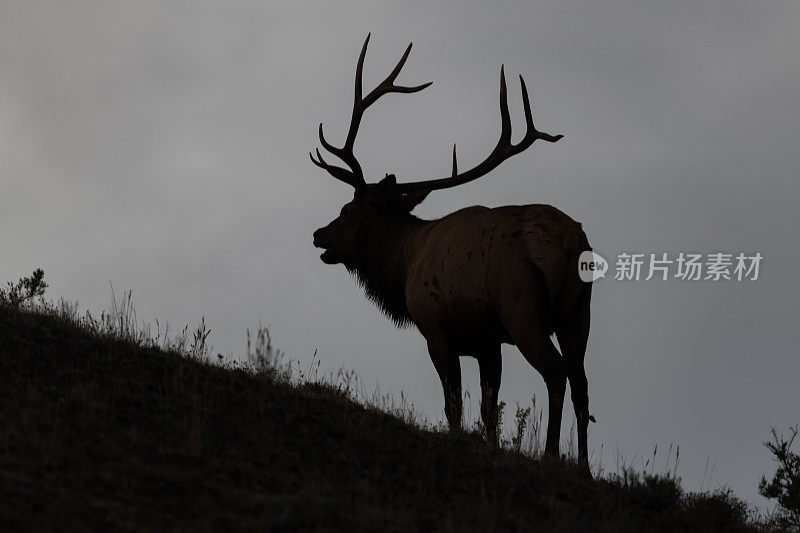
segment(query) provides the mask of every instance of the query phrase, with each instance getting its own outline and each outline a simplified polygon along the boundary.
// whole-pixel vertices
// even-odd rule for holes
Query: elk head
[[[364,228],[377,228],[386,223],[393,221],[402,221],[420,203],[424,200],[430,191],[424,190],[403,193],[398,191],[395,176],[388,174],[379,183],[355,190],[354,199],[343,206],[338,217],[325,227],[314,232],[314,245],[325,250],[320,257],[327,264],[343,263],[349,270],[356,267],[356,239]]]
[[[538,138],[554,143],[563,137],[538,131],[534,126],[529,99],[524,80],[520,75],[521,88],[527,128],[524,138],[516,144],[511,144],[511,122],[508,108],[506,83],[503,69],[501,66],[500,89],[501,133],[497,144],[484,161],[462,173],[458,172],[455,144],[452,157],[452,174],[448,177],[398,184],[394,175],[387,174],[385,178],[376,184],[367,184],[360,164],[353,153],[354,144],[364,111],[382,96],[389,93],[414,93],[429,87],[432,82],[410,87],[395,85],[395,81],[405,63],[412,48],[410,43],[392,72],[364,98],[362,94],[362,77],[363,65],[370,36],[368,35],[363,45],[356,67],[354,102],[350,125],[343,147],[331,145],[324,136],[322,124],[319,125],[319,139],[323,148],[345,163],[348,169],[328,163],[317,148],[316,157],[310,152],[311,161],[337,179],[353,187],[355,191],[353,200],[343,206],[338,218],[314,233],[314,245],[325,250],[321,255],[322,261],[328,264],[342,263],[349,269],[357,268],[358,256],[358,236],[366,230],[381,228],[388,222],[398,223],[410,217],[410,211],[425,199],[431,191],[457,186],[474,180],[488,173],[507,159],[525,150]]]

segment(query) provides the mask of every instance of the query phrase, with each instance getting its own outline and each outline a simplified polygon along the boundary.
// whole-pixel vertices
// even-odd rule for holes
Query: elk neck
[[[420,240],[419,236],[431,222],[420,219],[408,213],[389,213],[369,221],[356,236],[356,263],[352,269],[367,295],[399,328],[412,325],[406,302],[405,286],[411,262],[416,253],[417,244]]]

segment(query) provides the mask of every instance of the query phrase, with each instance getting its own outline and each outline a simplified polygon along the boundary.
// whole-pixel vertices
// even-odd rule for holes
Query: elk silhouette
[[[356,67],[354,104],[347,137],[342,148],[328,143],[319,125],[320,145],[347,165],[348,169],[328,163],[317,150],[311,162],[355,189],[353,200],[344,205],[338,218],[314,233],[314,246],[325,249],[320,258],[327,264],[343,264],[365,288],[366,294],[398,326],[416,325],[426,340],[428,351],[443,386],[446,416],[451,430],[460,428],[462,416],[460,355],[478,359],[482,394],[481,415],[490,444],[497,444],[498,393],[501,379],[501,343],[515,344],[530,364],[543,376],[549,395],[549,417],[545,452],[558,456],[565,386],[569,378],[578,434],[580,465],[588,472],[587,429],[590,419],[584,359],[590,322],[591,284],[580,281],[578,266],[579,253],[591,249],[580,224],[550,205],[505,206],[491,209],[479,205],[462,209],[437,220],[422,220],[409,213],[432,191],[461,185],[485,175],[506,160],[528,148],[537,138],[556,143],[563,135],[551,135],[535,129],[524,79],[520,79],[527,130],[523,140],[513,145],[504,71],[501,66],[500,87],[501,134],[496,146],[481,164],[459,174],[454,145],[452,171],[450,177],[398,184],[394,175],[387,174],[379,183],[367,184],[353,148],[364,111],[387,93],[415,93],[429,86],[433,82],[411,87],[394,84],[410,52],[411,44],[386,79],[362,98],[362,70],[370,35],[366,37]],[[555,333],[562,353],[552,344],[551,334]]]

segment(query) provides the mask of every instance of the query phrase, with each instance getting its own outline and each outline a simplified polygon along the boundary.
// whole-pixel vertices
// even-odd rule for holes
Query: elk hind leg
[[[504,321],[509,332],[516,345],[526,359],[543,377],[548,390],[548,422],[545,452],[558,457],[564,396],[567,378],[567,374],[563,359],[553,344],[547,331],[540,323],[542,317],[536,306],[529,312],[522,312],[518,309],[513,310]]]
[[[590,311],[591,285],[587,284],[583,289],[577,301],[565,319],[556,329],[556,334],[566,364],[572,399],[577,424],[578,440],[578,456],[579,462],[584,469],[588,471],[588,423],[595,420],[589,413],[588,386],[584,363],[590,323]]]

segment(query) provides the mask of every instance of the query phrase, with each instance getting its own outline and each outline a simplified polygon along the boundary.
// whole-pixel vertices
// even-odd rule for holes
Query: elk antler
[[[329,164],[322,158],[319,149],[316,149],[317,160],[309,153],[312,162],[319,167],[324,169],[334,177],[358,189],[366,187],[362,169],[353,152],[353,147],[364,111],[382,96],[388,93],[411,93],[420,91],[431,85],[432,82],[413,87],[399,86],[394,83],[408,57],[413,44],[408,46],[398,63],[385,80],[369,93],[366,97],[362,98],[362,74],[364,60],[370,36],[369,33],[363,45],[356,68],[354,102],[350,126],[345,143],[341,148],[332,145],[324,138],[322,124],[319,125],[319,136],[320,142],[325,149],[347,164],[350,170]]]
[[[504,67],[501,65],[500,89],[501,134],[497,144],[487,158],[476,166],[461,174],[457,173],[456,147],[453,148],[453,156],[452,173],[451,177],[398,184],[396,190],[403,193],[420,190],[434,190],[452,187],[472,181],[486,174],[498,166],[505,160],[525,150],[537,139],[541,139],[551,142],[558,142],[564,135],[553,135],[536,130],[533,121],[529,98],[524,80],[520,74],[521,89],[526,120],[527,130],[523,139],[517,144],[511,144],[511,122],[508,108],[506,83],[504,73]]]

